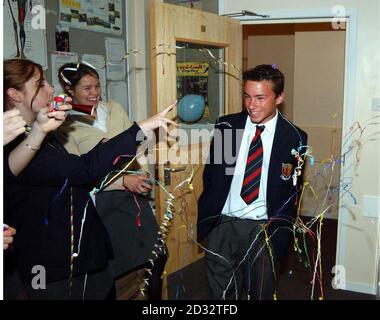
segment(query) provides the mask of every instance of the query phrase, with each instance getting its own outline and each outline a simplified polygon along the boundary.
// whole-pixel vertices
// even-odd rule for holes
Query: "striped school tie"
[[[240,195],[244,201],[248,204],[250,204],[258,198],[259,192],[261,173],[262,169],[263,155],[263,148],[262,141],[260,136],[266,127],[262,126],[256,126],[256,130],[255,135],[252,140],[250,145],[246,163],[244,178]]]

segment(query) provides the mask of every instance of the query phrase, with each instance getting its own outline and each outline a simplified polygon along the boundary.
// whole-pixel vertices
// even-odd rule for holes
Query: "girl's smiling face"
[[[74,102],[80,104],[97,106],[100,100],[101,95],[101,91],[99,79],[96,77],[88,74],[83,76],[74,89],[69,90],[72,96]]]

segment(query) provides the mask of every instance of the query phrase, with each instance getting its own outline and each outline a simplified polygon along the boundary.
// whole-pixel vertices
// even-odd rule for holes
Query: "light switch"
[[[373,196],[365,195],[363,199],[363,216],[367,217],[380,218],[380,197],[378,196]]]

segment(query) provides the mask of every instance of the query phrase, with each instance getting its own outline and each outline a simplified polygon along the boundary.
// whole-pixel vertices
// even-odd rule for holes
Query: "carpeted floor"
[[[307,264],[307,258],[304,251],[300,254],[291,249],[288,260],[282,264],[278,281],[278,293],[277,295],[279,300],[311,300],[312,296],[312,273],[311,269]],[[337,221],[332,219],[325,219],[323,225],[321,242],[323,297],[324,300],[376,300],[375,296],[343,290],[337,290],[333,289],[331,284],[334,274],[330,272],[335,264],[337,229]],[[204,258],[173,274],[169,275],[168,280],[168,298],[171,300],[207,300],[208,296],[207,291],[207,285],[205,271]],[[322,295],[318,279],[315,283],[314,290],[313,299],[318,300]],[[312,242],[309,238],[306,243],[309,259],[312,259]],[[305,223],[309,218],[303,218]]]
[[[316,279],[314,289],[313,299],[318,299],[322,296],[324,300],[375,300],[375,296],[344,290],[337,290],[332,287],[332,281],[335,274],[331,273],[336,261],[337,220],[333,219],[325,219],[323,223],[321,243],[322,271],[322,291],[318,279]],[[303,250],[302,254],[298,254],[293,250],[291,250],[288,260],[282,265],[279,280],[279,290],[278,297],[282,300],[311,300],[313,291],[312,282],[312,270],[307,265],[308,260]],[[307,239],[306,244],[310,255],[317,250],[312,248],[314,245],[310,239]],[[309,218],[303,217],[305,223]],[[299,241],[303,241],[300,237]],[[313,229],[315,232],[316,226]],[[310,256],[309,259],[314,259]]]

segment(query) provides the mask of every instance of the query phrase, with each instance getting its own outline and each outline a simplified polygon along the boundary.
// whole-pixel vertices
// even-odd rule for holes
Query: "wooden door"
[[[224,86],[224,104],[222,113],[227,114],[241,111],[241,75],[242,53],[242,29],[239,21],[198,10],[152,1],[150,7],[151,39],[152,71],[152,114],[155,114],[177,99],[176,66],[176,51],[181,49],[175,47],[177,42],[186,42],[205,46],[210,45],[224,49],[224,61],[225,71],[223,76]],[[202,191],[202,174],[204,166],[204,161],[198,161],[194,158],[206,159],[209,146],[209,143],[189,143],[188,146],[179,148],[182,155],[181,161],[171,168],[167,166],[166,173],[170,170],[179,172],[170,172],[171,178],[171,184],[164,187],[174,195],[174,211],[167,235],[166,242],[169,252],[169,257],[166,267],[166,276],[190,264],[203,256],[203,249],[194,241],[196,237],[197,201]],[[169,158],[168,151],[171,147],[170,143],[160,142],[158,146],[158,180],[163,183],[165,172],[163,163]],[[160,187],[156,187],[156,208],[157,218],[159,222],[163,220],[168,197],[167,193]],[[190,155],[183,158],[183,152],[195,154],[189,164]],[[177,186],[183,182],[182,187]]]

